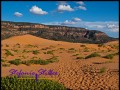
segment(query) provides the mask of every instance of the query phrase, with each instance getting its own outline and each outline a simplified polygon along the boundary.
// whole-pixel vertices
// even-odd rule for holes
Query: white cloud
[[[60,4],[62,5],[58,5],[58,10],[59,12],[66,11],[74,11],[73,7],[72,9],[70,5],[66,5]]]
[[[81,21],[81,19],[76,17],[76,18],[71,19],[73,20],[67,20],[60,24],[63,25],[73,25],[80,21]]]
[[[75,3],[82,5],[85,5],[83,1],[79,1]]]
[[[79,6],[78,8],[82,10],[86,10],[88,9],[84,6]]]
[[[111,24],[107,24],[107,28],[111,30],[109,31],[115,32],[119,32],[119,25]]]
[[[73,18],[72,21],[76,22],[83,21],[81,19],[76,17],[77,18]]]
[[[40,8],[35,5],[36,6],[33,6],[30,10],[31,13],[39,15],[44,15],[49,13],[45,11],[44,11]]]
[[[75,24],[75,22],[67,20],[62,23],[60,24],[63,25],[71,25]]]
[[[23,14],[19,12],[15,12],[14,15],[18,17],[24,16],[23,15]]]

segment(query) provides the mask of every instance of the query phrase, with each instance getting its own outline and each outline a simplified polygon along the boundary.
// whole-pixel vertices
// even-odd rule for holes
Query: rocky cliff
[[[1,39],[5,39],[11,37],[11,36],[15,36],[29,34],[35,35],[35,36],[44,38],[53,40],[62,41],[74,42],[83,43],[105,43],[111,41],[116,40],[118,39],[110,37],[103,32],[95,30],[90,30],[83,28],[72,27],[62,26],[46,25],[35,23],[18,22],[2,21],[1,24],[1,28],[2,32],[1,35]]]

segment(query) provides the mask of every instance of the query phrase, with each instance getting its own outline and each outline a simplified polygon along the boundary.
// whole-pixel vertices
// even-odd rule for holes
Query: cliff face
[[[94,30],[90,30],[83,28],[70,27],[64,26],[53,26],[40,24],[34,23],[17,22],[13,22],[3,21],[1,23],[2,33],[1,34],[2,37],[0,38],[4,39],[8,38],[8,37],[21,35],[30,34],[34,35],[38,37],[46,38],[46,39],[66,41],[72,42],[85,43],[104,43],[109,41],[116,40],[115,38],[112,38],[108,36],[104,33],[100,31]]]

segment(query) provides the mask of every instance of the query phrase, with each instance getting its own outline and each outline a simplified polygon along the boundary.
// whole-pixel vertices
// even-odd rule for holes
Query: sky
[[[118,35],[119,29],[119,5],[118,1],[2,1],[1,6],[1,17],[2,21],[7,21],[22,22],[26,22],[39,23],[49,25],[58,25],[74,27],[80,27],[85,28],[91,30],[98,30],[104,32],[111,37],[119,38],[118,37],[120,36]]]

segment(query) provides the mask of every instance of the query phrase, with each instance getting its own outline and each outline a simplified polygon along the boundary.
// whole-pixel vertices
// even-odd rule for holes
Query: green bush
[[[11,50],[13,51],[18,53],[18,50]]]
[[[11,65],[9,64],[2,64],[3,67],[9,67]]]
[[[1,59],[1,62],[5,62],[5,60]]]
[[[84,52],[89,52],[88,48],[85,47]]]
[[[115,54],[109,54],[107,55],[102,58],[113,59],[114,55]]]
[[[21,60],[20,59],[17,59],[9,61],[10,64],[18,65],[21,64]]]
[[[58,48],[61,50],[65,50],[65,48]]]
[[[38,60],[31,60],[23,61],[20,63],[28,65],[32,64],[36,64],[45,65],[51,63],[59,61],[57,60],[59,59],[55,56],[52,57],[52,58],[45,60],[40,59]]]
[[[99,73],[103,73],[106,72],[106,68],[104,67],[101,68]]]
[[[5,49],[6,53],[4,53],[8,56],[14,56],[9,50]]]
[[[51,63],[55,62],[59,61],[58,60],[57,56],[53,56],[52,58],[48,59],[47,58],[47,62]]]
[[[76,59],[84,59],[84,57],[76,57]]]
[[[38,50],[33,50],[32,53],[36,55],[40,53],[39,52]]]
[[[67,50],[76,50],[74,48],[70,48]]]
[[[66,88],[61,84],[56,81],[45,79],[39,79],[36,83],[35,79],[26,79],[28,78],[24,79],[19,79],[16,77],[2,77],[1,80],[1,90],[66,90]]]
[[[100,47],[104,46],[104,44],[98,44],[98,47]]]
[[[49,54],[53,54],[53,51],[48,51],[45,53]]]
[[[75,55],[71,55],[74,56],[78,56],[80,54],[73,54]]]
[[[119,50],[118,52],[113,55],[119,55]]]
[[[101,56],[97,53],[95,52],[85,57],[85,59],[91,58],[94,57],[99,57]]]
[[[6,47],[9,47],[8,43],[7,45],[6,43]]]
[[[79,45],[82,47],[87,47],[84,45]]]

